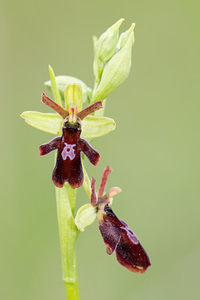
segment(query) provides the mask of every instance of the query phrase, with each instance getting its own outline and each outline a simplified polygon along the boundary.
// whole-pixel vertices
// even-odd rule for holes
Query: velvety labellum
[[[119,263],[131,271],[137,273],[144,273],[151,264],[148,256],[145,250],[144,250],[136,236],[130,229],[126,223],[118,219],[110,207],[110,206],[106,205],[103,212],[97,212],[103,214],[103,218],[100,218],[100,222],[99,228],[105,243],[107,247],[106,252],[111,255],[116,250],[116,256]]]

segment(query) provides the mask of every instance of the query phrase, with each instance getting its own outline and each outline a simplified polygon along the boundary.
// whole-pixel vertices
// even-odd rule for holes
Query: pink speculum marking
[[[66,160],[67,157],[71,158],[69,159],[72,160],[75,158],[75,150],[76,149],[72,148],[76,146],[76,144],[71,144],[65,143],[64,142],[65,146],[61,154],[64,161],[65,160]]]

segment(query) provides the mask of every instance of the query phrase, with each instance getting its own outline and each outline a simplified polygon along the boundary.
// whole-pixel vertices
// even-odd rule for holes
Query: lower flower
[[[136,273],[144,273],[151,264],[149,257],[136,236],[130,229],[126,223],[118,219],[114,213],[109,205],[112,204],[112,197],[122,191],[117,187],[110,189],[109,193],[104,193],[105,188],[108,176],[111,171],[110,167],[107,166],[104,171],[99,189],[96,195],[94,184],[95,184],[95,180],[92,177],[91,184],[91,204],[96,207],[99,224],[99,228],[104,241],[107,247],[106,252],[110,255],[115,251],[118,262],[129,270]]]

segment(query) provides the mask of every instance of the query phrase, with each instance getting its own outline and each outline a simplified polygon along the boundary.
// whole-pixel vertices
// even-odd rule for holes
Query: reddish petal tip
[[[100,157],[99,152],[95,159],[94,164],[95,167],[98,163],[100,159]]]
[[[42,93],[41,98],[41,102],[44,103],[44,98],[47,97],[45,93]]]
[[[40,145],[39,150],[39,155],[42,156],[43,154],[43,149]]]

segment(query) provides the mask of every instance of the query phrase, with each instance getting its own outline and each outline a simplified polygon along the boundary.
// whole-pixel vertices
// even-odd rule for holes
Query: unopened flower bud
[[[130,32],[130,30],[134,30],[135,26],[135,23],[133,23],[129,29],[121,34],[117,45],[116,52],[117,52],[124,47],[125,43],[126,43],[128,38],[129,38]],[[133,36],[132,43],[134,43],[134,34]]]
[[[95,54],[93,66],[95,78],[96,82],[100,82],[101,76],[103,69],[105,61],[106,62],[114,55],[117,43],[118,43],[119,35],[119,28],[124,20],[125,19],[121,19],[113,25],[104,32],[97,41],[95,39]]]
[[[101,80],[99,84],[94,92],[92,100],[92,102],[95,102],[101,99],[101,100],[105,99],[108,95],[126,79],[129,73],[131,65],[131,57],[132,49],[134,38],[134,34],[133,30],[136,24],[132,24],[128,31],[124,33],[124,34],[119,41],[119,46],[117,53],[113,55],[111,59],[107,62],[103,70]]]
[[[99,55],[99,58],[104,62],[108,61],[114,54],[115,52],[116,46],[118,42],[119,36],[119,29],[117,29],[107,37],[102,44]]]

